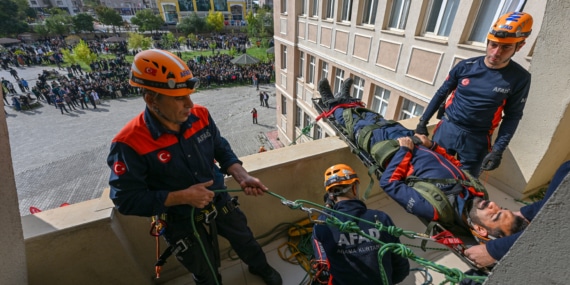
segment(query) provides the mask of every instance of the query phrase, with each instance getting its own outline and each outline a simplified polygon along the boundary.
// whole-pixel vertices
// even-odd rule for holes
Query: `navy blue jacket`
[[[346,233],[339,231],[337,227],[325,225],[315,225],[313,233],[313,246],[316,260],[327,260],[330,265],[331,279],[328,284],[338,285],[349,284],[380,284],[381,280],[378,259],[378,252],[381,245],[355,233]],[[333,209],[361,219],[373,222],[377,221],[386,226],[394,226],[389,216],[383,212],[376,210],[369,210],[361,200],[344,200],[336,203]],[[408,259],[396,254],[389,252],[383,255],[382,264],[389,280],[390,284],[399,283],[404,280],[409,273],[410,268]],[[369,223],[357,222],[360,229],[371,236],[385,243],[400,243],[399,239],[385,232],[381,232]],[[339,214],[332,214],[343,222],[349,221],[349,217]],[[325,220],[327,216],[321,215],[318,219]]]
[[[460,168],[460,162],[452,156],[448,155],[443,148],[434,143],[431,149],[420,145],[411,150],[406,147],[400,147],[387,166],[382,176],[378,178],[380,185],[385,192],[408,212],[412,214],[435,222],[439,219],[439,215],[433,206],[414,189],[405,183],[406,177],[413,176],[426,179],[456,179],[469,180]],[[373,130],[369,145],[385,140],[394,139],[406,136],[413,136],[413,131],[407,129],[400,124],[392,124]],[[379,120],[378,114],[371,111],[365,113],[362,118],[354,117],[359,119],[355,124],[352,131],[357,136],[358,132],[366,126],[374,124]],[[461,213],[463,209],[463,201],[473,197],[469,189],[465,188],[461,195],[463,199],[458,199],[458,207],[457,212]],[[337,108],[334,112],[335,120],[345,127],[345,121],[343,117],[344,108]],[[444,192],[453,188],[456,184],[436,185]]]
[[[527,220],[532,221],[546,202],[558,187],[562,181],[570,172],[570,161],[567,161],[559,167],[550,183],[544,198],[540,201],[534,203],[523,207],[520,210],[521,213]],[[496,260],[500,260],[509,250],[518,238],[523,232],[520,232],[513,235],[488,241],[486,245],[487,250],[492,257]]]
[[[225,189],[224,174],[227,168],[235,163],[241,163],[226,140],[221,135],[217,127],[206,108],[195,104],[186,122],[182,124],[178,133],[166,129],[154,118],[147,109],[128,123],[116,136],[113,140],[107,162],[111,170],[109,182],[111,189],[110,196],[119,212],[127,215],[150,216],[163,213],[167,213],[181,217],[190,217],[192,207],[188,205],[179,205],[165,208],[164,203],[169,192],[185,189],[195,184],[214,180],[210,190]],[[214,159],[219,163],[221,169],[216,165]]]
[[[453,123],[473,132],[485,132],[491,134],[502,120],[497,137],[493,146],[493,150],[501,152],[505,150],[515,132],[519,122],[523,115],[523,111],[530,87],[531,77],[530,73],[517,63],[511,60],[506,67],[499,69],[489,69],[484,62],[484,56],[463,60],[452,68],[445,81],[437,91],[420,119],[427,122],[434,114],[450,93],[451,95],[446,104],[445,111],[446,115]]]

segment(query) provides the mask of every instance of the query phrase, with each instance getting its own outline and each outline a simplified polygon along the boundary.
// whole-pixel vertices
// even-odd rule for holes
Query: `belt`
[[[235,196],[228,200],[225,205],[221,206],[215,206],[212,202],[207,206],[199,211],[199,212],[195,214],[194,219],[195,222],[199,223],[203,222],[208,224],[215,219],[218,215],[218,213],[225,215],[239,207],[238,197]],[[174,222],[186,220],[190,220],[190,216],[183,216],[177,215],[167,214],[166,220],[169,222]]]

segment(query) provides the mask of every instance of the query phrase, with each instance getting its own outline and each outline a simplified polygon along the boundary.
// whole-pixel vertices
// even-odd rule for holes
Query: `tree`
[[[79,13],[81,14],[77,14],[72,18],[74,29],[77,31],[85,31],[92,32],[94,31],[94,27],[93,25],[94,19],[91,15],[84,13]]]
[[[164,20],[158,15],[154,15],[151,9],[146,9],[137,12],[135,16],[131,19],[131,23],[135,25],[139,26],[139,31],[152,31],[160,29],[160,27],[164,25]]]
[[[12,36],[24,32],[28,30],[28,24],[24,21],[26,17],[20,18],[23,13],[20,7],[17,3],[11,0],[0,0],[0,36]]]
[[[248,37],[253,38],[259,36],[259,33],[261,29],[260,24],[258,20],[253,14],[251,11],[246,15],[246,18],[247,26],[246,26]]]
[[[38,25],[34,26],[34,32],[35,32],[43,38],[46,38],[50,33],[50,32],[46,26],[47,25]]]
[[[161,38],[161,45],[163,49],[172,49],[176,42],[176,37],[175,39],[174,35],[170,32],[163,34]]]
[[[97,55],[90,50],[88,45],[81,39],[78,44],[74,47],[72,51],[65,49],[60,49],[63,55],[63,59],[65,63],[74,64],[78,62],[82,62],[88,65],[97,59]]]
[[[66,14],[60,14],[62,13],[58,14],[57,14],[49,16],[45,21],[45,25],[47,28],[50,34],[55,35],[60,35],[62,36],[69,33],[71,29],[72,23],[72,19],[70,15]]]
[[[196,12],[194,12],[188,17],[186,17],[181,20],[177,26],[177,29],[181,31],[184,34],[197,33],[205,30],[206,22],[203,18],[200,18]]]
[[[207,15],[206,19],[206,23],[210,31],[211,30],[216,31],[218,32],[222,30],[224,26],[224,18],[222,13],[220,12],[211,12]]]
[[[137,33],[129,33],[128,44],[128,48],[131,49],[137,50],[139,49],[146,50],[150,48],[152,44],[152,39],[149,37],[145,37],[141,34]]]
[[[100,22],[106,25],[111,25],[113,28],[113,33],[117,32],[115,26],[119,26],[123,25],[123,20],[120,14],[115,10],[109,7],[103,6],[98,6],[95,10],[96,13]]]

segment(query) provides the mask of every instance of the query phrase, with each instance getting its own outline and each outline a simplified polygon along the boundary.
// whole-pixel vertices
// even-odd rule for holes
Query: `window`
[[[449,36],[455,15],[460,1],[458,0],[432,0],[430,4],[430,9],[428,18],[425,30],[426,34],[433,34],[433,35],[446,37]]]
[[[312,0],[312,16],[314,17],[318,17],[319,1],[317,0]]]
[[[390,96],[390,91],[378,86],[374,86],[374,96],[371,108],[371,110],[376,112],[380,114],[380,115],[384,117],[387,109]]]
[[[300,15],[307,15],[306,4],[306,0],[302,0],[300,1],[301,7],[301,11]]]
[[[377,11],[378,1],[379,0],[366,0],[365,2],[362,16],[363,16],[362,20],[362,24],[373,25],[375,24],[375,19]]]
[[[286,12],[287,14],[287,0],[281,0],[281,13],[285,14]]]
[[[480,6],[473,28],[469,37],[468,41],[486,43],[486,37],[491,27],[500,16],[508,12],[521,11],[525,4],[526,0],[483,0]]]
[[[335,0],[327,0],[327,4],[325,14],[325,18],[330,19],[332,19],[334,16],[334,12]]]
[[[301,121],[302,115],[303,113],[301,108],[297,106],[296,109],[295,126],[300,128],[301,126]]]
[[[317,124],[315,124],[314,127],[314,131],[313,138],[314,140],[321,139],[323,137],[322,128]]]
[[[364,89],[365,80],[357,76],[354,76],[354,79],[352,96],[357,99],[362,99],[363,95]]]
[[[30,1],[30,4],[33,5],[38,5],[37,2],[38,1],[32,1],[34,0]]]
[[[286,115],[287,113],[287,107],[286,109],[287,103],[287,98],[285,96],[281,95],[281,113],[282,115]]]
[[[407,17],[409,12],[410,0],[394,0],[392,4],[390,19],[388,26],[389,28],[394,29],[404,30],[406,26]]]
[[[304,127],[307,127],[311,125],[311,119],[309,115],[305,113],[304,114]]]
[[[315,66],[315,62],[316,60],[314,56],[310,56],[310,61],[309,66],[308,77],[307,82],[311,84],[314,84]]]
[[[341,18],[342,21],[351,21],[352,7],[352,0],[344,0],[343,3],[342,13]]]
[[[340,91],[341,86],[344,80],[344,70],[339,69],[337,68],[335,73],[335,77],[334,84],[333,93],[335,94]]]
[[[323,60],[321,64],[322,66],[321,75],[321,79],[326,78],[328,78],[328,63],[324,61]]]
[[[300,52],[299,59],[299,72],[298,77],[301,78],[304,76],[304,52]]]
[[[399,120],[407,119],[419,116],[423,113],[424,109],[424,107],[417,104],[409,100],[405,99],[404,99],[401,112],[400,113]]]
[[[287,47],[284,45],[282,45],[282,52],[281,65],[281,69],[287,69]]]

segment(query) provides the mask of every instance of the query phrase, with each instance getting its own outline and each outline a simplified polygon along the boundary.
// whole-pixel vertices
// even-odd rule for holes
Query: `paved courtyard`
[[[30,206],[44,210],[57,207],[63,203],[75,203],[100,197],[104,188],[108,187],[109,168],[106,164],[106,158],[112,139],[124,124],[144,109],[144,102],[141,96],[111,100],[103,100],[101,105],[94,109],[76,110],[62,116],[59,110],[43,101],[41,106],[30,111],[16,111],[9,106],[5,106],[11,148],[11,152],[20,206],[20,215],[28,215]],[[283,146],[278,142],[270,142],[268,138],[273,138],[276,128],[275,89],[274,85],[260,85],[260,91],[266,91],[269,95],[269,108],[259,106],[259,92],[251,86],[203,89],[191,96],[194,102],[208,107],[223,136],[229,141],[238,157],[256,153],[262,144],[267,150]],[[31,86],[35,85],[37,75],[43,68],[33,67],[17,68],[19,76],[27,80]],[[258,111],[258,124],[253,124],[250,110],[255,107]],[[0,75],[17,86],[12,76],[5,70],[1,70]]]

